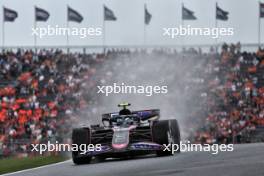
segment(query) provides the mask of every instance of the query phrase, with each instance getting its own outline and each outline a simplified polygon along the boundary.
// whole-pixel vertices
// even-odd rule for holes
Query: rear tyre
[[[81,164],[87,164],[91,162],[92,157],[88,156],[83,156],[79,153],[81,153],[79,145],[84,144],[88,145],[90,142],[90,132],[89,128],[79,128],[77,129],[73,129],[72,136],[72,144],[77,144],[78,146],[78,151],[72,151],[72,159],[74,163],[78,165]]]
[[[170,120],[171,125],[171,129],[173,136],[173,143],[178,145],[180,147],[180,142],[181,138],[180,135],[180,131],[178,123],[176,119],[172,119],[174,120]],[[178,153],[180,153],[180,148],[178,148],[175,152]]]
[[[176,144],[179,146],[180,142],[180,132],[178,124],[176,119],[172,119],[170,120],[162,120],[157,122],[153,124],[152,130],[153,138],[153,142],[157,143],[161,145]],[[166,156],[173,155],[170,146],[170,151],[166,150],[166,151],[161,150],[157,151],[157,156]],[[180,149],[178,149],[173,152],[179,153],[180,151]]]

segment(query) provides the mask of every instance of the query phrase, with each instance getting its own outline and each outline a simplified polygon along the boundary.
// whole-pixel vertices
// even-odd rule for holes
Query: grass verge
[[[68,159],[68,158],[60,156],[39,156],[37,157],[18,158],[12,158],[0,159],[0,174],[1,174],[18,171],[37,167],[54,163],[60,162]]]

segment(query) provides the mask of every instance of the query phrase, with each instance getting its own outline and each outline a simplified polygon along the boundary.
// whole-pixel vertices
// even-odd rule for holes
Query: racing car
[[[177,120],[176,119],[164,120],[159,120],[160,116],[160,109],[155,109],[134,111],[130,111],[127,107],[131,105],[130,103],[122,103],[117,106],[123,108],[118,112],[108,113],[102,115],[102,125],[96,125],[86,126],[78,128],[74,128],[72,132],[72,143],[77,145],[86,144],[86,145],[93,144],[93,145],[100,144],[101,146],[100,151],[89,151],[85,152],[77,151],[72,151],[72,159],[75,164],[81,164],[90,163],[93,158],[97,158],[100,161],[109,158],[113,158],[132,157],[138,155],[144,155],[152,153],[156,153],[157,156],[164,156],[173,155],[171,151],[167,150],[164,150],[164,145],[173,144],[180,144],[180,132]],[[176,153],[181,151],[177,150]]]

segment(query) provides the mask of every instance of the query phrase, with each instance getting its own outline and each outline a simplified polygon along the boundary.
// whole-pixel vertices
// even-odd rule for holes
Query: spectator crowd
[[[55,140],[61,142],[68,139],[71,131],[70,126],[76,119],[76,113],[82,109],[86,108],[90,100],[81,88],[87,80],[91,77],[93,69],[93,64],[97,62],[96,58],[86,58],[91,56],[84,58],[77,54],[71,54],[67,56],[60,51],[48,51],[42,50],[36,55],[31,51],[25,51],[19,50],[16,52],[8,51],[0,54],[0,150],[0,155],[7,156],[16,153],[27,154],[30,149],[30,144],[38,143],[42,143],[48,140]]]
[[[192,118],[191,124],[192,128],[190,129],[195,129],[192,133],[192,141],[200,143],[233,143],[248,142],[241,139],[243,138],[258,127],[264,127],[264,50],[260,49],[257,53],[241,52],[240,49],[240,45],[229,45],[223,45],[221,54],[210,54],[204,57],[205,61],[203,65],[195,74],[200,73],[202,81],[202,86],[200,94],[201,98],[196,100],[197,111],[192,112],[191,116],[196,118]],[[200,106],[201,102],[206,106]],[[195,126],[198,128],[193,128]]]

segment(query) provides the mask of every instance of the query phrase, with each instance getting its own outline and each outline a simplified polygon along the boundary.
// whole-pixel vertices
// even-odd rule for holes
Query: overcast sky
[[[33,45],[34,38],[31,34],[34,21],[34,5],[47,10],[50,14],[50,18],[46,23],[42,22],[37,23],[39,27],[50,25],[64,27],[66,26],[66,12],[67,4],[74,9],[81,13],[84,19],[81,24],[70,22],[70,27],[102,27],[103,21],[103,4],[113,10],[117,18],[117,21],[107,21],[105,25],[106,27],[106,44],[111,45],[143,45],[144,23],[144,3],[146,3],[148,10],[152,15],[152,19],[150,23],[146,28],[147,37],[146,38],[147,44],[158,44],[162,45],[169,44],[181,44],[180,38],[169,39],[162,36],[163,32],[162,27],[178,27],[181,23],[181,3],[183,2],[186,7],[194,11],[198,20],[194,21],[185,21],[185,25],[189,24],[194,27],[214,27],[215,23],[215,5],[216,1],[212,0],[55,0],[0,0],[0,5],[16,10],[19,16],[14,23],[5,23],[5,42],[6,46],[15,45]],[[243,43],[257,43],[258,31],[258,0],[218,0],[218,5],[223,9],[230,12],[229,19],[227,22],[218,21],[219,27],[234,27],[234,36],[224,37],[220,38],[219,41],[234,42],[240,41]],[[102,36],[96,37],[90,37],[83,39],[76,37],[69,37],[70,45],[102,45]],[[55,37],[47,37],[37,41],[38,45],[66,45],[66,36],[57,36]],[[185,37],[183,41],[187,44],[212,44],[216,41],[209,37]],[[264,19],[262,19],[262,41],[264,41]],[[0,19],[1,27],[0,29],[2,34],[2,18]],[[1,9],[0,16],[2,17],[3,13]]]

